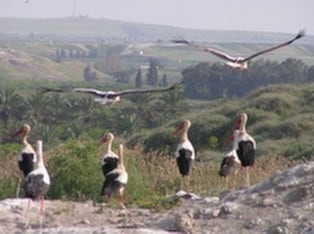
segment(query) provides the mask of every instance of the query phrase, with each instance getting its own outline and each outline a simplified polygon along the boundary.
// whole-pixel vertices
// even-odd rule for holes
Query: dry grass
[[[162,156],[152,153],[145,155],[141,155],[140,151],[127,151],[126,154],[132,154],[134,157],[126,157],[126,163],[130,176],[130,181],[132,178],[132,173],[136,173],[138,176],[137,178],[148,182],[149,190],[156,194],[163,196],[171,195],[180,189],[180,185],[181,177],[178,170],[175,159],[174,157],[168,155]],[[192,172],[190,177],[189,190],[197,194],[206,195],[217,195],[225,189],[225,180],[218,175],[219,165],[221,164],[213,162],[195,162],[193,165]],[[271,177],[276,171],[286,169],[298,163],[299,162],[289,160],[282,156],[273,157],[271,156],[266,156],[261,158],[257,159],[255,166],[250,171],[252,185]],[[238,175],[238,188],[242,186],[242,176],[240,172]],[[136,158],[136,165],[134,168],[134,158]]]
[[[163,203],[166,197],[171,195],[180,190],[181,177],[178,170],[174,156],[170,155],[158,155],[155,153],[143,154],[141,148],[133,150],[129,149],[125,149],[125,163],[129,176],[129,181],[125,192],[126,200],[126,204],[129,206],[135,205],[150,208],[170,208],[177,204],[167,204]],[[218,173],[220,162],[209,161],[205,162],[200,161],[196,161],[193,165],[189,183],[189,191],[198,194],[205,196],[216,196],[226,189],[224,179],[219,177]],[[264,156],[257,159],[255,166],[251,170],[251,185],[255,184],[268,178],[274,174],[277,170],[284,170],[301,162],[291,161],[282,156],[277,157],[271,156]],[[0,161],[0,189],[3,198],[15,196],[16,186],[19,177],[22,177],[16,162],[16,157],[13,155],[5,159]],[[90,178],[100,177],[102,172],[99,168],[91,168]],[[89,185],[97,188],[102,185],[95,181]],[[99,158],[91,156],[89,160],[98,160],[93,164],[98,166]],[[71,152],[63,149],[66,158],[71,157]],[[239,180],[238,187],[241,187],[241,172],[237,175]],[[49,158],[54,156],[47,152],[48,163],[49,165]],[[54,174],[54,168],[49,167],[50,173]],[[71,201],[71,194],[65,197]],[[76,180],[81,180],[78,175],[73,174],[73,176],[78,176]],[[11,186],[8,191],[8,184]],[[100,196],[97,194],[92,197]],[[92,199],[87,196],[86,199]]]

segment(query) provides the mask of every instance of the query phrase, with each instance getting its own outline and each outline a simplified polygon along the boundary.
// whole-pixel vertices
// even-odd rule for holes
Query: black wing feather
[[[269,48],[253,54],[250,56],[244,59],[243,62],[250,60],[262,54],[267,53],[271,51],[275,50],[288,45],[294,42],[294,41],[299,39],[305,36],[305,30],[300,30],[299,32],[294,38],[290,40],[275,46]]]

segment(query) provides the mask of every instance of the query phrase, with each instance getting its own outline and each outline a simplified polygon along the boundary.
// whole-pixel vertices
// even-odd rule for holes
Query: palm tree
[[[131,100],[135,103],[134,106],[134,112],[136,112],[138,116],[138,120],[141,122],[144,127],[151,127],[156,124],[156,120],[160,114],[154,107],[154,102],[158,100],[157,99],[158,95],[142,94],[138,95],[136,95],[132,96]]]
[[[6,128],[8,127],[9,118],[11,120],[15,118],[16,119],[21,120],[21,117],[24,116],[25,110],[26,110],[25,106],[25,102],[23,98],[17,93],[16,92],[14,88],[11,88],[8,87],[4,88],[0,88],[0,118],[3,123],[5,129]]]
[[[182,102],[183,95],[183,91],[181,90],[172,90],[174,91],[163,94],[160,98],[164,103],[164,107],[163,105],[164,110],[164,114],[168,114],[170,113],[171,115],[176,114],[176,115],[181,112],[185,111],[187,110],[184,110],[185,107]]]
[[[31,121],[32,123],[32,125],[36,125],[40,122],[46,122],[44,112],[46,107],[49,106],[49,99],[41,93],[37,92],[30,97],[26,99],[27,111],[25,116],[24,117],[27,121]]]
[[[42,118],[44,118],[46,123],[55,124],[67,121],[68,120],[67,116],[67,112],[64,107],[65,107],[67,100],[68,99],[66,99],[60,95],[50,95],[52,96],[48,96],[46,108],[44,110],[43,115],[46,115]]]

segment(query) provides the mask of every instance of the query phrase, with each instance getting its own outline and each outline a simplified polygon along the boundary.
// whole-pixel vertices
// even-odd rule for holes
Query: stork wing
[[[40,87],[40,89],[42,93],[53,92],[71,92],[72,89],[67,89],[63,88],[65,89],[59,88],[52,88],[44,87]]]
[[[179,87],[182,83],[182,81],[180,81],[168,87],[164,88],[146,89],[135,89],[125,90],[118,92],[114,93],[118,96],[121,96],[131,94],[140,94],[158,92],[163,92],[173,90]]]
[[[179,39],[181,40],[171,40],[172,42],[180,44],[185,44],[195,48],[199,49],[203,51],[208,52],[222,59],[227,60],[231,62],[236,62],[236,60],[237,58],[231,56],[226,53],[213,48],[202,47],[196,44],[184,39]]]
[[[111,91],[105,92],[107,91],[101,91],[96,89],[88,88],[75,88],[71,90],[73,91],[71,92],[84,93],[91,94],[95,96],[102,97],[108,96],[109,93],[112,96],[110,97],[118,96],[120,95],[116,95],[116,93]]]
[[[232,62],[236,62],[237,60],[237,58],[235,57],[233,57],[226,53],[219,50],[214,49],[210,48],[205,48],[204,50],[205,52],[209,52],[214,55],[222,59]]]
[[[262,54],[267,53],[271,51],[275,50],[288,45],[294,42],[294,41],[299,39],[305,36],[305,30],[303,29],[304,30],[300,30],[296,36],[292,39],[283,43],[280,44],[269,48],[253,54],[250,56],[244,59],[243,62],[250,60],[253,58],[254,58]]]
[[[41,89],[43,93],[50,92],[70,92],[85,93],[95,95],[93,96],[103,97],[107,96],[109,93],[111,97],[118,96],[114,94],[116,93],[115,92],[109,91],[110,92],[101,91],[96,89],[88,88],[63,88],[65,89],[59,88],[53,88],[41,87]]]

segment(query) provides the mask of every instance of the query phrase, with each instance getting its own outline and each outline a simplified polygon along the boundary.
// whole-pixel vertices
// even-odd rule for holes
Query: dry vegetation
[[[46,152],[46,162],[53,179],[53,183],[48,195],[48,199],[78,200],[82,201],[91,199],[100,202],[102,201],[99,194],[103,179],[100,167],[100,156],[103,152],[94,146],[95,142],[79,142],[73,142],[60,145]],[[137,206],[147,208],[152,208],[161,209],[173,207],[176,204],[169,204],[164,201],[166,197],[180,190],[180,176],[173,155],[158,155],[155,153],[143,154],[141,149],[126,149],[125,155],[126,166],[129,173],[129,182],[126,191],[126,200],[127,206]],[[218,172],[220,162],[196,160],[193,166],[189,189],[193,192],[205,196],[212,196],[217,195],[226,189],[224,179],[219,177]],[[18,179],[22,177],[16,162],[16,156],[17,152],[8,155],[0,161],[0,176],[1,180],[0,187],[2,198],[15,197],[15,191]],[[255,166],[251,171],[251,182],[254,184],[269,178],[274,172],[288,168],[298,163],[279,156],[266,156],[258,158]],[[241,187],[241,175],[239,172],[238,187]],[[75,156],[80,148],[82,154]],[[88,156],[84,153],[89,151]],[[78,144],[74,148],[73,144]]]

